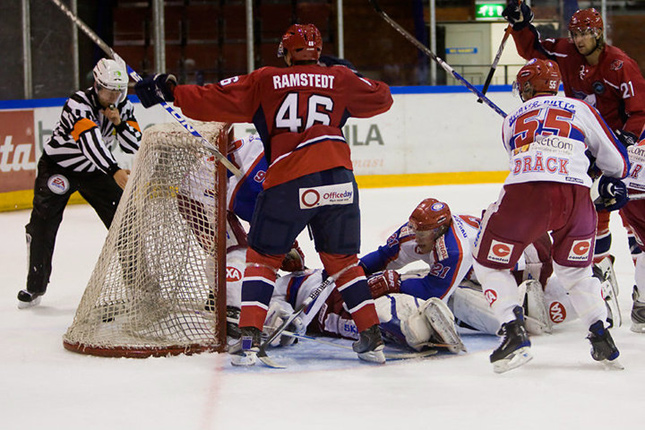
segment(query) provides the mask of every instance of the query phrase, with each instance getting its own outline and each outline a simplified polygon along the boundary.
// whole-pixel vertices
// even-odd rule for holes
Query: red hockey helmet
[[[423,200],[413,211],[409,218],[409,223],[412,228],[418,231],[425,231],[432,230],[444,226],[449,226],[452,220],[450,210],[448,205],[433,198],[429,198]]]
[[[283,37],[278,49],[278,57],[283,57],[286,51],[290,52],[292,62],[307,61],[317,61],[321,55],[323,43],[321,33],[314,24],[295,24],[288,28]]]
[[[540,92],[556,94],[558,90],[561,80],[561,76],[558,65],[553,61],[533,58],[526,65],[521,68],[516,77],[516,86],[521,96],[527,89],[532,89],[533,94]],[[528,83],[531,87],[526,87]]]
[[[603,30],[603,22],[601,14],[594,8],[588,8],[590,9],[577,10],[572,16],[569,22],[568,28],[570,32],[579,32],[583,33],[587,31]]]
[[[414,210],[409,218],[409,226],[415,231],[415,239],[420,252],[424,253],[429,252],[435,247],[435,241],[446,233],[452,221],[451,213],[448,205],[433,198],[429,198],[422,201]]]

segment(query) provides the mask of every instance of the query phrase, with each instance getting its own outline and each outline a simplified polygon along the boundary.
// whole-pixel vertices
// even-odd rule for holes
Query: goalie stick
[[[92,30],[59,0],[50,0],[65,14],[100,48],[112,59],[125,64],[128,74],[136,82],[143,80],[136,71],[135,71],[110,47]],[[242,172],[218,150],[216,146],[203,137],[180,113],[164,101],[162,101],[161,106],[181,125],[204,145],[228,170],[238,177],[243,177]]]
[[[423,351],[403,351],[399,352],[389,351],[384,351],[385,358],[391,360],[402,359],[421,358],[437,354],[437,349],[428,349]],[[284,330],[282,335],[298,339],[307,340],[343,349],[353,351],[352,347],[350,346],[335,342],[325,340],[321,338],[308,335],[295,333]],[[423,345],[431,348],[442,347],[446,347],[446,344],[442,344],[424,343]]]
[[[506,28],[501,42],[486,79],[481,93],[485,95],[492,80],[506,43],[511,33],[512,29],[512,25],[510,23]],[[476,100],[480,103],[482,103],[482,99]],[[519,0],[518,5],[523,1]]]
[[[278,365],[266,354],[266,349],[271,343],[275,339],[282,334],[291,323],[306,310],[308,306],[322,294],[329,286],[333,285],[338,276],[348,269],[349,267],[332,276],[330,276],[315,289],[310,294],[303,302],[300,307],[296,310],[275,329],[260,346],[257,356],[266,366],[280,368],[283,366]]]
[[[505,118],[507,116],[505,112],[489,99],[485,95],[459,74],[449,65],[435,54],[428,48],[389,16],[386,12],[382,10],[377,0],[370,0],[370,2],[377,13],[391,26],[404,37],[433,60],[439,64],[443,69],[464,85],[471,91],[477,95],[479,99],[485,103],[501,116]]]

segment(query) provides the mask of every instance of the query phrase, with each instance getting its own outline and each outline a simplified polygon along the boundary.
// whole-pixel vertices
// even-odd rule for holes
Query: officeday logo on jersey
[[[36,159],[33,110],[19,110],[15,111],[0,111],[0,192],[7,192],[32,189],[36,171]]]
[[[487,258],[488,260],[493,262],[505,264],[510,262],[510,260],[514,246],[514,245],[498,241],[493,239],[490,246],[489,251]]]
[[[586,261],[589,257],[591,249],[591,239],[586,239],[584,240],[577,240],[573,241],[568,258],[569,261]]]
[[[352,204],[354,201],[354,192],[352,183],[334,184],[333,185],[299,189],[300,209],[309,209],[322,206],[331,205],[343,205]]]

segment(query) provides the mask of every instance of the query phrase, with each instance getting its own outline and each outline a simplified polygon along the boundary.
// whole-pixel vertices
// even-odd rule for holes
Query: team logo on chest
[[[605,86],[602,82],[598,81],[597,81],[592,84],[592,86],[595,94],[602,95],[605,91]]]
[[[574,240],[569,253],[568,260],[571,261],[586,261],[589,257],[591,249],[591,239],[587,239],[583,240]]]

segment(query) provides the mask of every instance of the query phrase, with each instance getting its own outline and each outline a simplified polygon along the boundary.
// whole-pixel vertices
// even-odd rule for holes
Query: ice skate
[[[229,347],[229,354],[231,354],[231,364],[235,366],[254,366],[257,360],[257,355],[260,349],[261,337],[261,331],[255,327],[240,327],[241,336],[240,340]]]
[[[43,293],[33,293],[23,289],[24,290],[20,290],[17,296],[18,300],[18,309],[24,309],[36,306],[40,304]]]
[[[495,373],[503,373],[518,367],[526,363],[532,359],[530,348],[531,344],[525,327],[525,323],[523,315],[523,310],[519,305],[513,309],[516,319],[503,324],[498,333],[499,336],[504,336],[502,343],[490,356],[490,360],[494,367]]]
[[[384,345],[378,325],[375,325],[359,333],[360,335],[359,340],[354,342],[352,345],[353,351],[357,353],[359,358],[366,361],[382,364],[386,362],[383,350],[384,349]]]
[[[591,354],[593,359],[602,363],[607,367],[621,370],[625,368],[617,361],[619,352],[614,342],[608,329],[605,328],[602,321],[599,320],[592,324],[589,329],[590,333],[587,337],[591,343],[592,347]]]
[[[638,301],[639,297],[639,293],[638,288],[634,285],[632,294],[633,304],[631,314],[631,318],[632,322],[631,331],[637,333],[645,333],[645,303]]]

